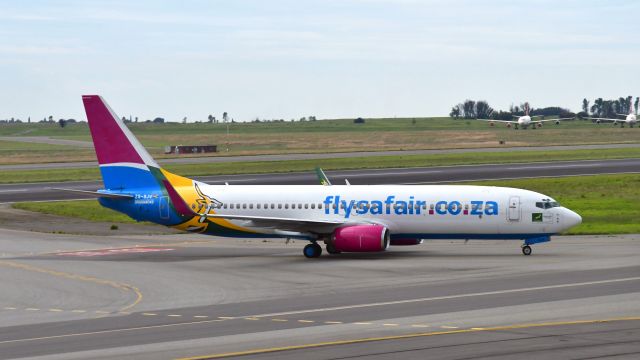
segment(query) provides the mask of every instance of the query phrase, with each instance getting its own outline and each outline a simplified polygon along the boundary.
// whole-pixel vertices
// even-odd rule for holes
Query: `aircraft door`
[[[163,219],[168,219],[169,217],[169,206],[168,197],[164,196],[165,197],[160,197],[159,202],[159,209],[160,217]]]
[[[520,211],[521,213],[520,204],[520,200],[519,196],[511,196],[509,199],[508,220],[511,221],[519,221],[520,219]]]

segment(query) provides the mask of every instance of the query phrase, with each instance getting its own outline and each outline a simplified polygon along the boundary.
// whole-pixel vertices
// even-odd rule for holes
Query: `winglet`
[[[316,167],[316,173],[319,181],[321,185],[330,186],[332,185],[330,181],[324,172],[320,167]]]

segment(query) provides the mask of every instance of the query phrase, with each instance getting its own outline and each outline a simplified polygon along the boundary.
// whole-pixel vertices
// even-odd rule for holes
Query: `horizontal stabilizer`
[[[126,199],[132,199],[135,197],[131,194],[116,193],[108,192],[93,191],[73,189],[55,188],[50,188],[53,190],[68,192],[76,193],[91,196],[98,198]]]

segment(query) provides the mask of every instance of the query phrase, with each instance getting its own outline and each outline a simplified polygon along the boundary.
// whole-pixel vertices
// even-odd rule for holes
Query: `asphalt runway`
[[[159,236],[102,236],[47,234],[0,229],[0,284],[0,358],[95,359],[118,358],[155,359],[194,357],[210,358],[235,352],[240,358],[315,359],[356,358],[440,358],[444,359],[491,358],[637,358],[640,353],[640,239],[639,235],[555,237],[552,242],[534,247],[534,256],[521,256],[518,241],[435,241],[412,247],[393,247],[389,252],[370,254],[344,254],[309,260],[301,256],[302,242],[223,239],[191,234]]]
[[[541,151],[584,150],[638,148],[640,144],[625,143],[621,144],[597,144],[542,146],[538,147],[527,146],[513,147],[471,148],[447,149],[430,149],[386,151],[371,151],[324,153],[305,153],[254,155],[226,156],[227,155],[188,157],[158,159],[159,164],[187,164],[210,163],[266,161],[301,160],[344,158],[386,156],[453,154],[476,152],[508,152]],[[84,161],[82,162],[75,162],[28,164],[12,164],[0,165],[0,170],[24,170],[97,167],[97,161]],[[69,145],[75,145],[83,147],[93,147],[91,142],[57,139],[51,139],[44,137],[23,137],[21,141],[29,141]],[[0,140],[16,140],[12,137],[0,137]]]
[[[473,165],[415,168],[377,169],[326,171],[327,175],[334,184],[344,184],[347,178],[351,184],[410,184],[447,183],[464,181],[567,176],[625,173],[640,173],[640,159],[613,159],[611,160],[591,160],[488,165]],[[64,188],[95,191],[103,186],[100,181],[81,181],[83,182],[39,183],[0,185],[0,203],[23,201],[63,200],[89,198],[75,193],[52,190],[52,188]],[[265,174],[227,175],[199,176],[194,178],[210,184],[223,184],[227,182],[234,185],[318,184],[318,180],[314,172],[299,173]]]

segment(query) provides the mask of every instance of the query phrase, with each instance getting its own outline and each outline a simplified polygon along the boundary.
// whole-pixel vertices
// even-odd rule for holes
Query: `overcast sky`
[[[240,121],[262,118],[296,118],[313,115],[319,118],[435,116],[448,114],[451,106],[467,98],[487,100],[494,108],[501,109],[529,100],[533,106],[562,106],[578,111],[583,98],[640,96],[640,1],[623,0],[527,1],[297,0],[149,1],[0,1],[0,118],[41,119],[46,116],[85,119],[80,94],[102,94],[120,116],[138,116],[143,120],[161,116],[172,122],[187,116],[189,121],[206,120],[208,113],[220,118],[223,111]]]

